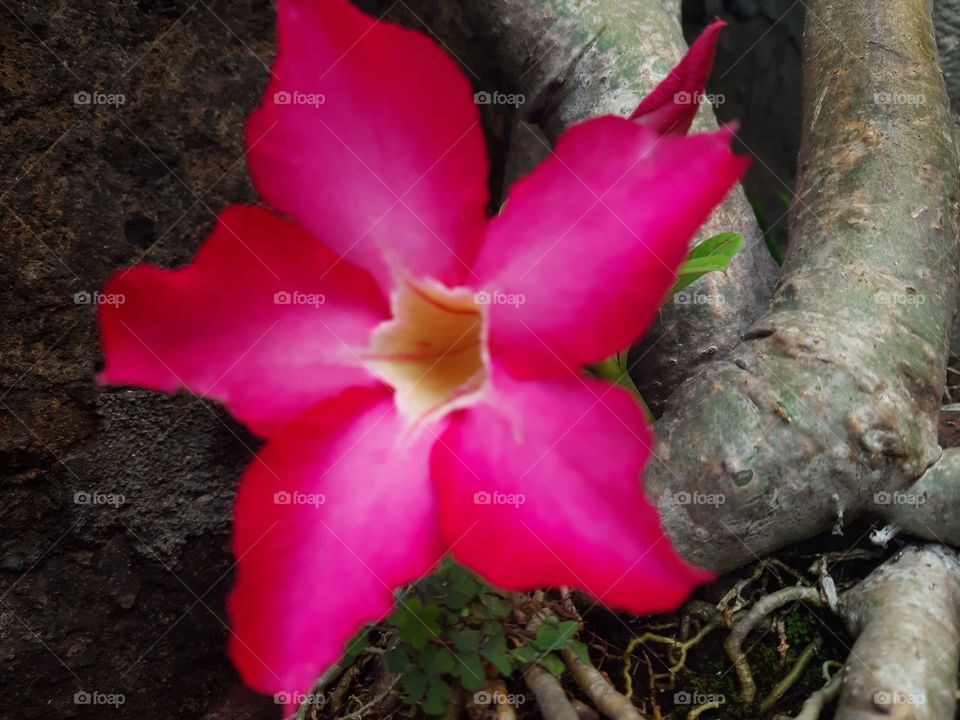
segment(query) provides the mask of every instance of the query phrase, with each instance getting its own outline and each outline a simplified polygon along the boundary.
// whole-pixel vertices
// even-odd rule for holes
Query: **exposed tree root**
[[[707,634],[720,627],[720,622],[710,622],[705,625],[692,637],[685,641],[681,641],[671,637],[648,632],[631,640],[623,654],[624,665],[623,672],[625,683],[626,697],[632,698],[633,694],[631,667],[631,657],[636,648],[648,642],[653,642],[670,645],[671,649],[676,651],[677,658],[669,668],[669,674],[673,675],[680,671],[685,665],[688,650],[698,644]]]
[[[839,695],[843,681],[843,666],[829,661],[823,665],[823,673],[826,681],[823,687],[811,694],[809,698],[805,701],[798,715],[791,719],[784,716],[777,716],[774,720],[819,720],[824,707],[835,699]],[[832,665],[840,665],[835,673],[831,676],[828,669]]]
[[[524,681],[536,698],[540,711],[546,720],[579,720],[579,716],[558,680],[544,669],[536,665],[532,665],[524,673]]]
[[[601,713],[613,720],[645,720],[632,703],[629,698],[620,693],[593,665],[585,662],[569,647],[561,648],[561,655],[572,676],[580,687],[587,695]]]
[[[958,660],[960,656],[960,562],[955,553],[940,546],[910,547],[882,565],[841,598],[841,612],[850,631],[857,639],[847,661],[842,695],[835,720],[876,720],[895,717],[916,720],[952,720],[956,701]]]
[[[759,704],[759,712],[768,713],[774,706],[798,680],[820,648],[820,640],[815,640],[807,645],[798,657],[795,663],[785,677],[780,680],[763,701]]]
[[[820,606],[822,603],[819,591],[814,587],[796,586],[776,591],[760,599],[733,627],[724,645],[727,654],[733,663],[741,684],[744,702],[749,705],[754,701],[756,694],[756,687],[751,669],[746,656],[742,649],[742,645],[748,634],[774,611],[789,603],[800,601]]]

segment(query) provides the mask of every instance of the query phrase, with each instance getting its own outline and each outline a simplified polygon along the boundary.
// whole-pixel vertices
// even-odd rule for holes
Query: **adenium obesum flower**
[[[657,514],[642,493],[641,474],[654,442],[641,410],[625,390],[585,376],[581,369],[625,348],[647,328],[672,284],[696,230],[743,173],[748,161],[730,152],[731,130],[684,136],[698,107],[675,96],[703,90],[720,24],[714,25],[633,119],[602,116],[567,130],[548,159],[512,189],[503,212],[489,220],[485,141],[471,87],[454,63],[424,35],[370,18],[344,0],[279,0],[278,54],[262,104],[246,125],[247,160],[266,207],[227,208],[192,264],[175,272],[142,265],[115,275],[104,292],[123,294],[125,303],[99,307],[107,382],[173,392],[181,387],[219,402],[266,443],[243,477],[236,499],[234,541],[238,580],[229,601],[232,658],[247,684],[265,692],[306,690],[364,624],[382,619],[394,606],[394,591],[428,573],[446,553],[501,589],[567,586],[588,592],[611,608],[643,613],[673,608],[708,575],[685,564],[662,534]]]

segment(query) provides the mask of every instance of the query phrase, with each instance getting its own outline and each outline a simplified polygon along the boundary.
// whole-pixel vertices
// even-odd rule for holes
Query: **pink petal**
[[[310,236],[261,207],[234,207],[224,212],[192,264],[175,271],[142,265],[116,274],[103,290],[105,298],[115,294],[124,298],[121,304],[100,304],[99,317],[105,360],[102,381],[171,392],[181,387],[226,404],[233,414],[259,435],[270,436],[301,411],[351,385],[378,383],[359,363],[353,347],[367,346],[371,329],[390,314],[385,299],[369,274],[338,259]]]
[[[410,444],[400,439],[403,428],[388,392],[357,388],[305,414],[265,446],[242,480],[236,501],[233,547],[238,563],[237,582],[227,603],[233,630],[228,651],[247,685],[264,692],[307,692],[317,677],[343,654],[346,644],[367,623],[381,620],[393,607],[393,591],[427,573],[442,557],[435,496],[429,480],[428,455],[434,436],[428,432]]]
[[[344,0],[280,0],[278,7],[278,54],[261,108],[251,116],[246,131],[250,170],[261,195],[350,261],[370,269],[386,288],[392,283],[388,266],[456,285],[471,263],[483,231],[487,202],[487,164],[485,143],[470,85],[454,63],[427,36],[369,17]]]
[[[624,390],[598,381],[577,379],[514,382],[501,374],[496,378],[497,392],[489,402],[459,413],[434,448],[431,465],[439,497],[442,529],[456,559],[495,585],[512,592],[565,585],[587,592],[610,607],[644,614],[675,608],[697,584],[710,580],[710,576],[687,565],[675,552],[661,530],[656,510],[646,500],[641,487],[641,471],[649,456],[653,440],[638,406]]]
[[[631,115],[630,119],[638,121],[662,134],[674,133],[683,135],[687,133],[698,111],[713,64],[720,32],[727,23],[717,20],[706,28],[691,46],[679,63],[653,91],[645,97]]]
[[[575,126],[560,139],[554,154],[512,189],[502,215],[492,220],[475,268],[478,286],[488,292],[491,353],[504,361],[515,375],[524,377],[561,376],[626,348],[645,331],[675,280],[675,271],[686,256],[691,237],[744,172],[749,161],[730,152],[731,129],[688,137],[658,135],[653,130],[621,118],[603,117]]]

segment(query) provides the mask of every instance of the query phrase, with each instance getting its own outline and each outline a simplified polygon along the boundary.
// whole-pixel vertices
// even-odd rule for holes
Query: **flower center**
[[[393,318],[377,326],[373,331],[367,361],[368,366],[375,375],[394,388],[397,407],[402,414],[414,422],[434,420],[452,410],[470,404],[485,387],[489,374],[485,348],[484,315],[472,292],[465,289],[450,289],[435,283],[404,281],[392,296]]]

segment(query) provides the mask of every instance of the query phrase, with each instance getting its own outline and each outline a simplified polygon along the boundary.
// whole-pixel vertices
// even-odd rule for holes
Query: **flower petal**
[[[641,102],[629,118],[638,121],[662,134],[674,133],[683,135],[687,133],[699,109],[713,65],[719,35],[726,23],[719,19],[706,28],[691,46],[676,67]]]
[[[251,116],[246,131],[251,173],[261,195],[352,262],[370,269],[386,288],[393,282],[388,267],[456,286],[472,261],[484,227],[487,202],[487,158],[479,115],[469,83],[452,61],[426,36],[367,16],[344,0],[280,0],[278,7],[278,54],[261,108]]]
[[[487,293],[491,352],[502,359],[517,377],[560,376],[626,348],[649,326],[672,284],[694,233],[745,171],[749,160],[731,153],[731,129],[687,137],[658,135],[650,129],[621,118],[603,117],[575,126],[560,139],[554,154],[512,189],[502,215],[492,220],[475,268],[479,287]]]
[[[512,592],[563,584],[589,593],[610,607],[642,614],[675,608],[695,586],[711,577],[687,565],[675,552],[661,530],[657,513],[643,496],[640,473],[649,456],[652,438],[638,406],[624,390],[593,380],[513,381],[499,374],[496,393],[489,402],[459,413],[434,447],[431,464],[440,502],[441,526],[456,559],[495,585]]]
[[[233,630],[228,651],[247,685],[264,692],[305,692],[325,669],[341,657],[349,640],[367,623],[381,620],[394,606],[392,591],[426,574],[442,557],[435,496],[429,480],[429,448],[435,436],[428,434],[411,444],[399,445],[403,424],[388,393],[363,388],[353,390],[306,413],[265,446],[241,482],[236,502],[233,545],[238,565],[237,582],[227,603]]]
[[[367,272],[339,260],[316,240],[261,207],[235,207],[224,212],[192,264],[174,271],[143,265],[116,274],[105,287],[104,296],[122,298],[122,303],[99,305],[99,319],[105,359],[102,381],[171,392],[183,386],[199,395],[223,402],[237,418],[261,436],[270,436],[301,411],[351,385],[379,383],[362,367],[352,347],[366,347],[372,327],[390,315],[385,298]]]

